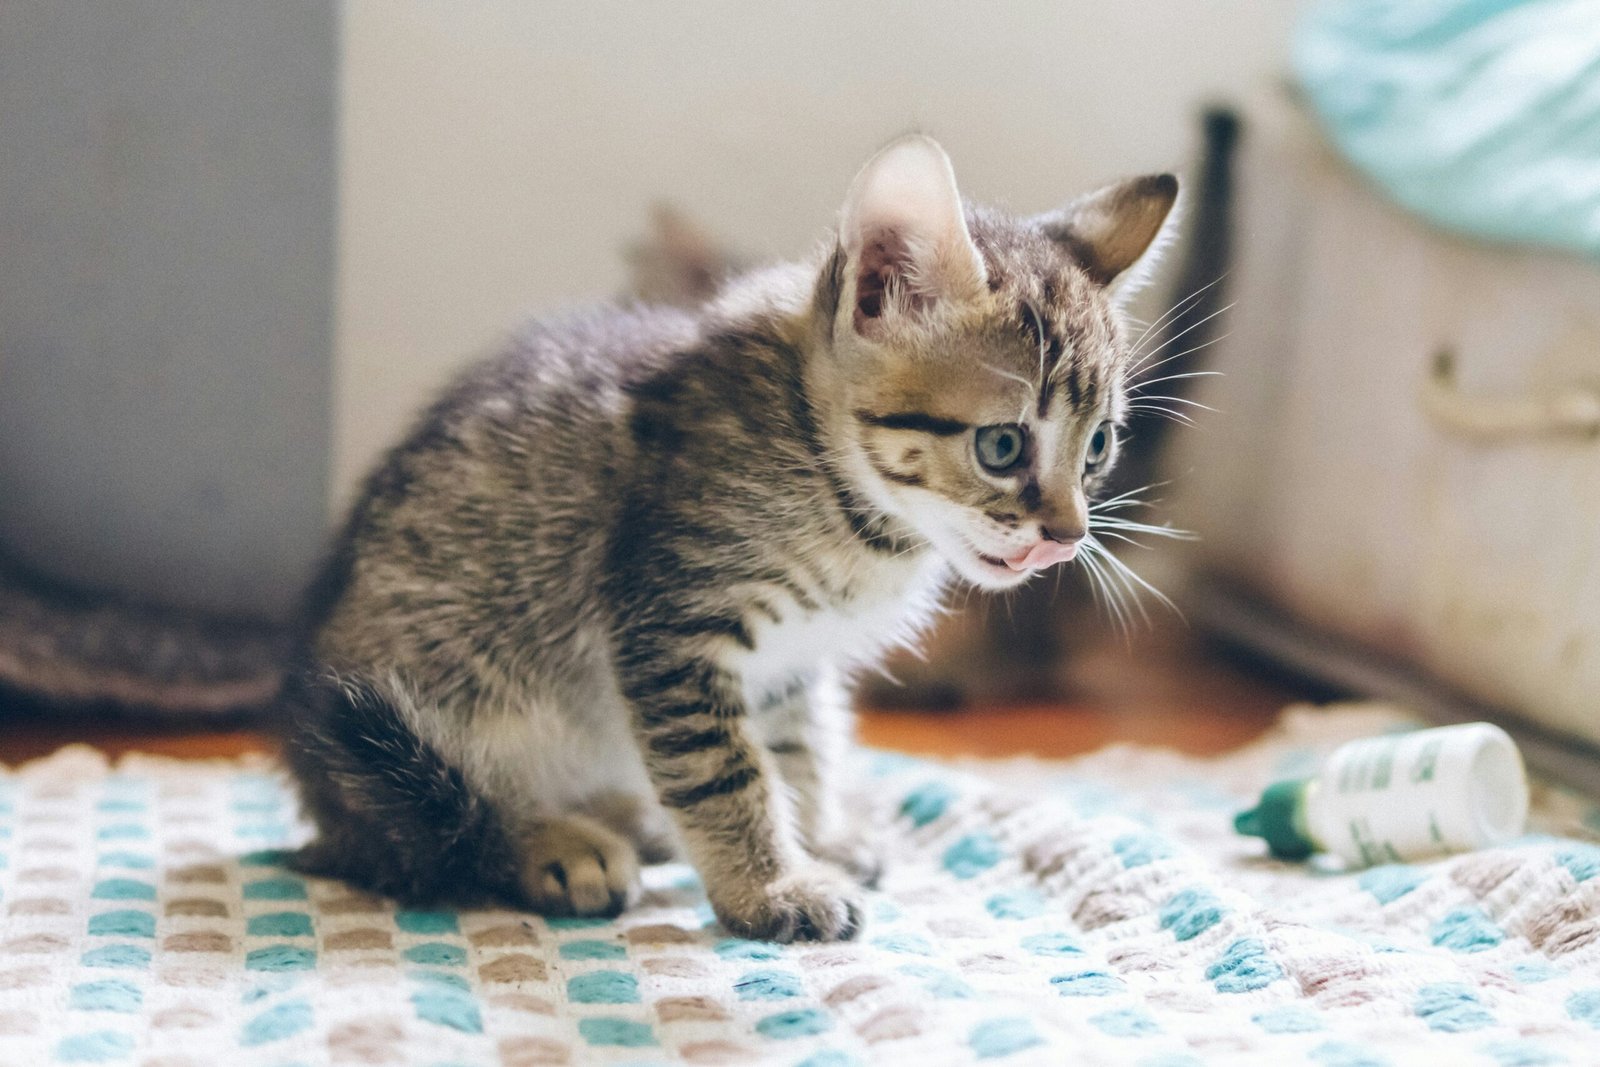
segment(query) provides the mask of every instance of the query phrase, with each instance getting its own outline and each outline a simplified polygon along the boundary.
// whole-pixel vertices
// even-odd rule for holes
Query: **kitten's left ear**
[[[941,301],[969,298],[985,290],[986,267],[967,230],[962,203],[947,154],[933,139],[915,134],[893,142],[870,159],[853,182],[841,213],[840,242],[847,263],[842,296],[853,310],[852,323],[857,332],[870,337],[880,335],[886,320],[898,315],[923,316]]]
[[[1178,179],[1169,173],[1129,179],[1103,188],[1078,199],[1059,210],[1034,220],[1048,236],[1065,247],[1074,260],[1100,285],[1111,286],[1120,293],[1137,287],[1157,260],[1179,191]]]

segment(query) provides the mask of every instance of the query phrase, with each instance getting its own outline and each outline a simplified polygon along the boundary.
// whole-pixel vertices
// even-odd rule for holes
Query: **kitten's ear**
[[[887,321],[898,315],[922,315],[941,301],[967,299],[985,290],[986,274],[982,259],[967,232],[961,200],[950,162],[942,148],[928,136],[912,135],[893,142],[871,158],[854,179],[841,213],[840,244],[845,256],[846,275],[841,296],[853,309],[852,323],[858,333],[873,337]]]
[[[1158,258],[1160,239],[1178,195],[1178,179],[1170,174],[1159,174],[1125,180],[1079,198],[1063,208],[1035,220],[1048,236],[1062,245],[1095,282],[1121,290],[1135,288]]]

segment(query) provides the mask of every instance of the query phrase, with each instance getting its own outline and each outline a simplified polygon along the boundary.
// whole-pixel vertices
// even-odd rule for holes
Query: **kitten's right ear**
[[[986,270],[968,232],[961,200],[948,157],[940,146],[927,136],[911,135],[893,142],[870,159],[854,180],[841,213],[840,244],[846,260],[842,299],[851,310],[853,329],[864,336],[877,337],[897,316],[925,316],[938,302],[971,297],[985,290]]]
[[[1047,236],[1062,245],[1091,278],[1104,287],[1118,281],[1118,288],[1129,287],[1130,278],[1125,275],[1137,264],[1147,269],[1154,261],[1179,191],[1178,179],[1170,174],[1159,174],[1125,180],[1079,198],[1060,210],[1035,220]]]

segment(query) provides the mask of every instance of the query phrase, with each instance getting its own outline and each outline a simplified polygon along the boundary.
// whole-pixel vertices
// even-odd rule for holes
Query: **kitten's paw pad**
[[[632,845],[614,832],[589,819],[575,817],[548,821],[526,838],[522,883],[532,908],[547,916],[608,917],[617,915],[637,898],[639,874],[638,857]]]
[[[851,940],[860,932],[864,913],[858,887],[840,872],[820,865],[780,879],[733,907],[715,906],[720,920],[732,933],[744,938],[777,942]]]
[[[820,860],[840,868],[860,885],[867,888],[876,888],[883,871],[882,856],[874,844],[863,835],[843,835],[818,842],[811,850],[813,855]]]

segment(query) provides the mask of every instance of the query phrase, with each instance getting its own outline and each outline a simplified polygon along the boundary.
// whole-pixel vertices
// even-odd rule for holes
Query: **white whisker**
[[[1194,346],[1166,357],[1142,369],[1146,373],[1153,371],[1169,363],[1205,349],[1212,345],[1231,337],[1231,331],[1208,339]]]
[[[1120,496],[1091,504],[1089,508],[1091,515],[1109,517],[1114,513],[1137,507],[1149,507],[1161,502],[1160,498],[1146,499],[1126,493]]]
[[[1000,376],[1019,383],[1028,388],[1032,392],[1035,388],[1035,383],[1019,375],[979,360],[979,365]]]
[[[1144,524],[1132,524],[1125,527],[1100,523],[1091,523],[1091,530],[1095,532],[1105,532],[1109,535],[1114,533],[1126,539],[1132,536],[1155,537],[1179,541],[1197,541],[1199,537],[1190,531],[1164,526],[1151,526]],[[1139,543],[1139,547],[1147,547],[1143,543]]]
[[[1038,368],[1040,385],[1041,389],[1045,380],[1046,347],[1043,323],[1037,311],[1031,303],[1024,303],[1023,308],[1032,321],[1035,335],[1038,339]]]
[[[1103,517],[1108,517],[1113,514],[1134,507],[1147,507],[1161,502],[1157,500],[1130,500],[1118,503],[1108,502],[1103,505],[1092,505],[1090,509],[1091,514]]]
[[[1113,589],[1120,587],[1119,592],[1126,595],[1127,601],[1138,614],[1143,625],[1148,628],[1152,625],[1152,621],[1137,591],[1129,581],[1129,577],[1132,573],[1113,553],[1091,535],[1083,544],[1093,543],[1094,550],[1107,569],[1107,576]]]
[[[1134,366],[1132,373],[1136,374],[1140,371],[1145,369],[1151,358],[1189,333],[1232,309],[1234,304],[1230,303],[1186,327],[1164,341],[1148,352],[1134,354],[1140,359]]]
[[[1168,321],[1170,317],[1179,314],[1208,290],[1219,283],[1228,275],[1224,272],[1211,282],[1203,286],[1176,302],[1153,322],[1149,324],[1132,345],[1133,352],[1137,354],[1140,348],[1151,332]]]
[[[1118,626],[1124,643],[1130,643],[1133,631],[1134,612],[1138,611],[1143,617],[1144,624],[1148,627],[1149,619],[1127,585],[1109,565],[1109,552],[1097,544],[1090,556],[1096,559],[1106,591],[1111,602],[1116,605]]]
[[[1181,619],[1185,619],[1182,612],[1171,599],[1113,555],[1107,553],[1106,557],[1115,570],[1127,580],[1137,584],[1139,588],[1153,596],[1163,605]]]
[[[1149,490],[1161,488],[1171,483],[1166,480],[1128,490],[1116,496],[1092,503],[1090,507],[1091,512],[1107,508],[1111,505],[1124,505],[1124,502],[1135,504],[1144,504],[1149,502],[1139,499],[1137,495]]]
[[[1140,397],[1138,402],[1143,403],[1147,402],[1176,403],[1210,412],[1216,413],[1217,409],[1198,401],[1182,397],[1163,395]]]
[[[1104,607],[1110,620],[1121,637],[1126,641],[1129,637],[1130,627],[1121,599],[1114,591],[1105,573],[1103,566],[1092,552],[1086,552],[1080,557],[1090,578],[1091,588],[1096,593],[1096,602]]]
[[[1191,531],[1165,524],[1159,525],[1139,522],[1120,517],[1106,516],[1090,513],[1090,529],[1108,529],[1180,540],[1194,540],[1197,536]]]
[[[1193,419],[1182,413],[1158,407],[1138,407],[1128,409],[1142,412],[1169,419],[1187,426],[1192,427],[1196,425]]]
[[[1211,376],[1222,376],[1223,372],[1212,370],[1202,370],[1169,375],[1139,382],[1130,388],[1129,396],[1141,395],[1142,391],[1154,385],[1172,381]]]
[[[1097,535],[1101,537],[1109,537],[1139,549],[1147,551],[1151,550],[1151,546],[1147,545],[1121,533],[1113,531],[1104,527],[1097,527]]]

